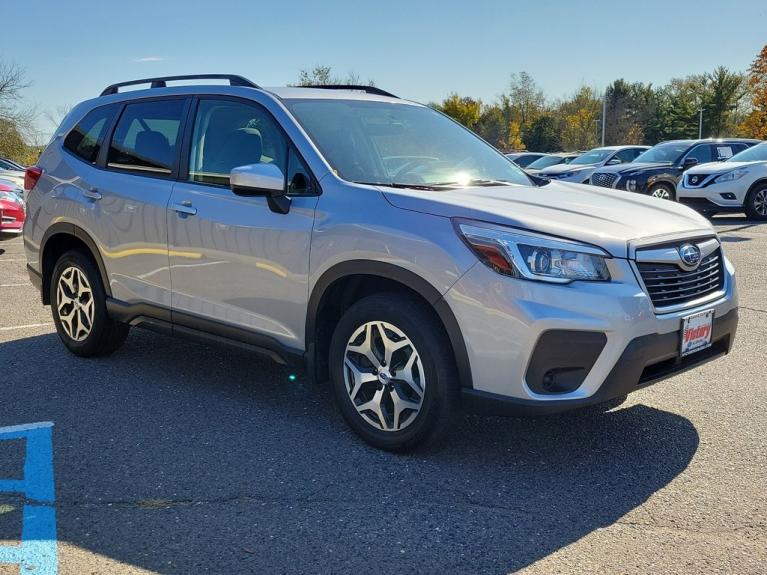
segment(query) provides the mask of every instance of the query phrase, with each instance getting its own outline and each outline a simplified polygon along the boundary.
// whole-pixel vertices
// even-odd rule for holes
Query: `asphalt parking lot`
[[[740,295],[740,328],[734,351],[726,358],[636,393],[617,409],[601,415],[565,415],[533,420],[465,417],[447,444],[439,449],[406,456],[380,452],[361,444],[342,421],[327,390],[253,355],[227,348],[207,347],[134,329],[124,347],[109,359],[81,360],[66,352],[54,332],[49,312],[27,279],[21,238],[0,240],[0,427],[51,421],[59,573],[494,573],[764,573],[767,557],[767,272],[767,227],[736,217],[715,219],[728,255],[737,267]],[[0,546],[19,547],[25,522],[23,496],[3,491],[0,481]],[[0,480],[24,477],[24,439],[4,439],[0,429]],[[14,565],[0,565],[0,574],[27,573]]]

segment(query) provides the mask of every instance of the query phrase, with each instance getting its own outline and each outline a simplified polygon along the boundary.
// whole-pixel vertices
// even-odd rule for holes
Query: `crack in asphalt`
[[[767,310],[745,306],[738,306],[738,309],[751,311],[759,313],[767,313]]]

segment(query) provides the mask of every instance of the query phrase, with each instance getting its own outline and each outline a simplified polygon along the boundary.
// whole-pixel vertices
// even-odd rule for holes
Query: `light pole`
[[[703,117],[703,113],[704,109],[702,105],[699,109],[699,139],[702,139],[702,133]]]
[[[607,97],[607,90],[605,90],[603,97],[602,121],[601,124],[601,146],[604,147],[605,143],[605,135],[606,119]]]

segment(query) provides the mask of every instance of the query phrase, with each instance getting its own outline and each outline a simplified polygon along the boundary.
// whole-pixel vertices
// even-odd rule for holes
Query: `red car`
[[[21,233],[25,217],[25,209],[21,197],[16,193],[16,189],[10,186],[0,184],[0,233]]]

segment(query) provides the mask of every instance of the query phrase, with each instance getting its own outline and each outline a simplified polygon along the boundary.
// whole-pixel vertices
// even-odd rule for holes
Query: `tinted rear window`
[[[106,132],[117,110],[116,104],[97,108],[88,113],[67,135],[64,142],[64,147],[84,161],[95,164]]]

